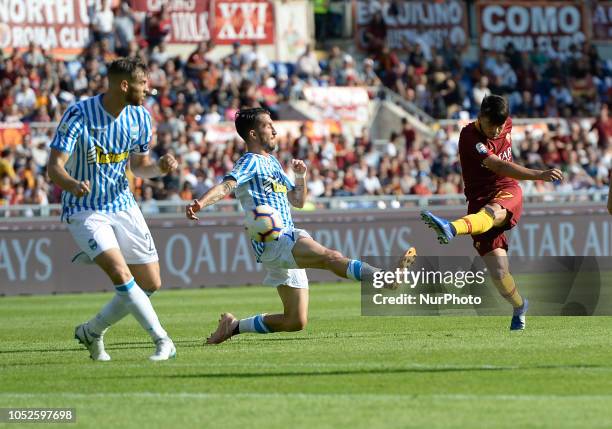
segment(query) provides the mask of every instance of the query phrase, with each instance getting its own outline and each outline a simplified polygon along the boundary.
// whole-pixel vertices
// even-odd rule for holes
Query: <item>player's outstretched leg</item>
[[[492,280],[501,296],[509,302],[513,307],[513,313],[510,326],[510,331],[520,331],[525,329],[526,323],[526,314],[528,310],[528,300],[522,297],[519,293],[513,278],[509,271],[508,257],[505,249],[501,248],[497,248],[483,256],[484,261],[491,276]]]
[[[411,247],[401,256],[397,264],[396,268],[402,270],[409,268],[413,264],[416,259],[417,255],[416,249],[413,247]],[[389,289],[394,290],[398,289],[401,285],[401,283],[394,283],[390,284],[385,284],[384,287]]]
[[[293,332],[303,330],[307,323],[309,294],[307,288],[299,288],[286,285],[277,286],[277,290],[283,304],[283,314],[260,314],[239,320],[230,313],[222,313],[217,329],[206,339],[206,344],[219,344],[238,334],[251,333],[267,334],[274,332]],[[304,270],[289,270],[291,275],[297,273],[291,273]]]
[[[358,281],[361,281],[366,275],[371,275],[381,269],[372,266],[363,261],[348,258],[340,252],[336,250],[329,249],[309,237],[301,237],[295,244],[292,250],[292,254],[298,267],[303,268],[312,268],[330,271],[340,277]],[[402,256],[398,262],[397,268],[406,268],[412,264],[416,255],[416,249],[410,248]]]
[[[436,232],[438,241],[442,244],[447,244],[456,236],[456,232],[451,223],[447,220],[443,218],[435,216],[429,211],[421,211],[421,219],[431,228]]]
[[[494,222],[496,218],[496,214],[495,209],[502,210],[497,204],[496,207],[486,207],[474,214],[467,215],[454,221],[449,221],[441,217],[436,216],[429,211],[425,210],[421,212],[421,218],[426,224],[436,232],[438,240],[441,244],[448,244],[456,235],[476,235],[481,234],[489,230],[494,226]]]

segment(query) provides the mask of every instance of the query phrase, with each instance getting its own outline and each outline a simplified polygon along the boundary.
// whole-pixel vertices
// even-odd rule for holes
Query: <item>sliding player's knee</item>
[[[344,255],[340,252],[336,250],[330,249],[326,249],[325,254],[325,262],[326,268],[330,269],[332,267],[337,263],[343,260],[344,259]]]
[[[307,315],[303,314],[296,314],[289,316],[286,323],[286,327],[287,331],[301,331],[306,327],[307,323]]]

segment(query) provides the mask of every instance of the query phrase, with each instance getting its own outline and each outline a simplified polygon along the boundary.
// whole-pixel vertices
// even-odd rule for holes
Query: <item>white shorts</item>
[[[292,254],[292,249],[299,238],[312,238],[304,229],[285,229],[277,240],[266,243],[264,252],[261,254],[260,259],[267,271],[263,284],[275,287],[285,285],[296,288],[309,288],[308,279],[305,270],[298,267]]]
[[[92,260],[101,253],[112,248],[118,248],[122,253],[127,264],[145,264],[158,261],[158,255],[149,229],[139,208],[135,206],[123,211],[112,213],[107,213],[95,211],[86,211],[78,212],[70,216],[67,221],[69,230],[78,245]]]

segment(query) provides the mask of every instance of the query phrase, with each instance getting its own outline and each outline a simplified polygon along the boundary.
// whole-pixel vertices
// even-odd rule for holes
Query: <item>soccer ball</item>
[[[260,205],[247,212],[246,225],[249,236],[254,240],[260,242],[267,242],[272,241],[278,238],[283,228],[281,217],[277,210],[267,205]]]

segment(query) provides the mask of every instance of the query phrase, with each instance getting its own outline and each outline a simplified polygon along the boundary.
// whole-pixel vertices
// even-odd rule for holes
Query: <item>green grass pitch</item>
[[[304,332],[266,335],[244,335],[218,346],[202,347],[202,339],[215,328],[219,312],[230,311],[239,316],[280,310],[280,301],[273,289],[259,287],[222,289],[162,291],[152,301],[179,350],[176,360],[154,364],[147,360],[154,347],[132,318],[124,320],[107,334],[106,345],[114,361],[103,363],[90,362],[86,351],[72,339],[74,326],[92,316],[112,295],[96,294],[0,298],[0,407],[76,407],[77,423],[66,427],[117,428],[257,427],[264,428],[558,428],[612,428],[612,375],[611,318],[528,317],[527,331],[515,335],[508,332],[509,317],[361,317],[359,289],[355,284],[312,285],[309,325]]]

